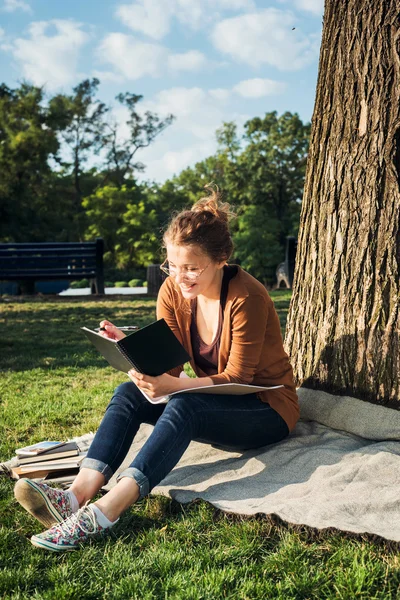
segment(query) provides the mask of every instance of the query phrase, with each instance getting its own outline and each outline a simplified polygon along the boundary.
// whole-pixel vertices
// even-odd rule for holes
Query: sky
[[[235,121],[240,131],[247,120],[274,110],[280,115],[286,111],[296,112],[305,123],[311,120],[314,104],[322,26],[323,0],[137,0],[133,1],[93,0],[0,0],[0,81],[15,89],[23,80],[45,88],[49,95],[61,92],[70,94],[73,87],[86,78],[97,77],[100,81],[98,97],[113,107],[113,117],[123,124],[125,115],[114,99],[119,92],[128,92],[143,95],[139,110],[150,110],[162,116],[172,113],[177,118],[149,147],[137,153],[137,158],[147,166],[141,179],[162,182],[216,152],[215,130],[224,122]]]

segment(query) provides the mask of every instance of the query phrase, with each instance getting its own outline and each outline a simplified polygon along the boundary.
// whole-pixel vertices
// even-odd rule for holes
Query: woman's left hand
[[[177,382],[177,378],[166,373],[159,376],[154,377],[143,374],[131,369],[128,373],[129,378],[144,392],[152,399],[165,396],[172,393],[178,389]]]

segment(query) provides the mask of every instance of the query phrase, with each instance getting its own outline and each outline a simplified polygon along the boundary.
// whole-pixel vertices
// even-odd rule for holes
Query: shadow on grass
[[[104,359],[90,343],[79,329],[83,326],[95,329],[102,319],[106,318],[118,325],[133,325],[144,326],[155,320],[155,299],[134,300],[114,302],[106,301],[94,303],[37,302],[19,303],[4,306],[1,321],[0,353],[1,359],[0,370],[24,371],[37,368],[50,369],[64,367],[91,368],[100,368],[107,365]]]
[[[105,359],[95,350],[80,330],[80,327],[96,328],[102,319],[106,318],[118,325],[133,325],[144,326],[155,320],[155,299],[143,297],[128,298],[72,299],[44,298],[36,297],[19,299],[11,302],[1,302],[0,330],[0,371],[12,371],[19,372],[37,368],[50,369],[69,367],[80,368],[101,368],[107,366]],[[291,291],[273,291],[271,295],[278,313],[283,334],[286,322],[286,317],[291,295]]]

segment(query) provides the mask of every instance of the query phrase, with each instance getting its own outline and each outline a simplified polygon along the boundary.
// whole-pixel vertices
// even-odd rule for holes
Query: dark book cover
[[[118,341],[108,339],[99,334],[84,327],[82,329],[88,338],[113,367],[126,373],[132,368],[139,372],[152,376],[158,376],[190,360],[190,356],[169,327],[163,318],[138,330]]]

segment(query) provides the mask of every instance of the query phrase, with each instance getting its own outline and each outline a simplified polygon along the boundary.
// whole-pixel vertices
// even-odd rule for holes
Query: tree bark
[[[400,408],[400,350],[399,346],[400,314],[399,306],[400,276],[400,0],[326,0],[318,79],[299,235],[293,295],[289,312],[285,345],[290,356],[298,384],[341,394],[346,393],[366,400]]]

